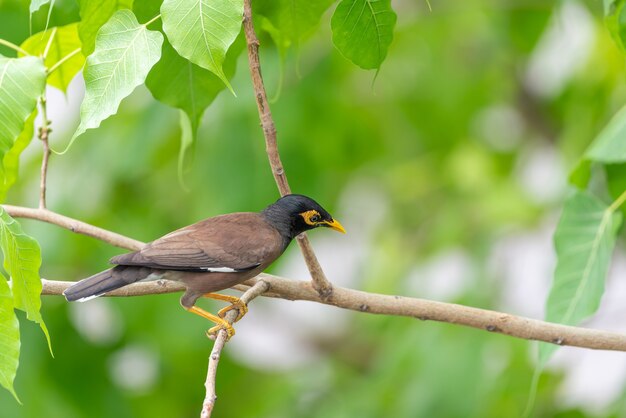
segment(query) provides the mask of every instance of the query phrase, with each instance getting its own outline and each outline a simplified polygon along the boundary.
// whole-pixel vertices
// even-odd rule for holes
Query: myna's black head
[[[312,199],[303,195],[291,194],[281,198],[274,203],[270,205],[262,212],[266,218],[282,235],[290,240],[305,231],[322,226],[331,228],[345,234],[345,230],[338,221],[334,220],[330,214],[316,202]]]

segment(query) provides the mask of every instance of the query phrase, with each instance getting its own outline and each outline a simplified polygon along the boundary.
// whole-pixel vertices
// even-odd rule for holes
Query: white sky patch
[[[555,213],[547,218],[539,228],[535,230],[515,231],[504,236],[494,243],[487,261],[487,271],[494,280],[504,284],[499,309],[509,313],[540,319],[544,317],[546,301],[556,263],[556,258],[552,238],[559,215]]]
[[[157,353],[153,350],[147,347],[140,345],[129,345],[114,353],[109,360],[109,371],[111,378],[115,384],[127,391],[133,392],[137,394],[147,393],[154,385],[159,377],[159,361]]]
[[[108,345],[117,342],[121,336],[123,331],[123,320],[120,314],[108,300],[101,298],[92,300],[86,303],[69,303],[69,310],[70,319],[77,331],[88,341],[93,344],[100,345]]]
[[[479,111],[472,121],[472,135],[489,145],[493,149],[500,152],[509,152],[514,150],[519,146],[522,141],[525,128],[525,124],[522,117],[516,109],[508,105],[502,104],[487,107]]]
[[[408,296],[415,295],[435,300],[448,301],[460,296],[466,292],[467,286],[472,284],[475,277],[475,267],[470,256],[464,250],[457,248],[451,248],[435,255],[430,259],[423,263],[413,269],[408,278],[407,283],[409,287],[409,292]]]
[[[564,197],[566,190],[567,179],[564,162],[560,153],[553,147],[549,145],[541,145],[528,150],[521,155],[518,162],[515,175],[518,181],[524,190],[533,201],[539,204],[546,204],[556,202],[560,202]]]
[[[559,10],[554,14],[550,23],[532,54],[525,75],[525,83],[531,92],[541,97],[550,98],[559,94],[587,59],[591,51],[595,37],[594,28],[594,22],[588,11],[576,0],[563,1]]]

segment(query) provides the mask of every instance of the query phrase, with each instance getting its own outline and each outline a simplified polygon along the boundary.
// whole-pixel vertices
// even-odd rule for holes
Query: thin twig
[[[339,287],[335,287],[332,299],[323,299],[310,283],[265,274],[261,274],[243,285],[235,286],[235,289],[244,290],[262,280],[269,284],[271,291],[263,295],[290,300],[303,300],[316,302],[361,312],[395,316],[402,316],[461,325],[528,340],[536,340],[565,346],[618,351],[626,351],[626,335],[612,332],[557,324],[468,306],[407,297],[377,294]],[[120,235],[55,213],[48,210],[32,209],[14,206],[4,205],[4,209],[13,217],[24,217],[48,222],[129,250],[136,250],[142,247],[143,243]],[[109,293],[106,296],[134,296],[178,292],[185,289],[181,284],[163,280],[155,282],[135,283]],[[42,295],[61,295],[64,290],[75,282],[65,282],[42,280],[43,286]]]
[[[61,66],[70,59],[81,52],[81,48],[77,48],[62,58],[47,70],[47,75],[49,76]]]
[[[8,214],[13,217],[34,219],[57,225],[76,233],[92,237],[108,243],[114,246],[135,251],[141,249],[145,244],[142,242],[127,237],[74,219],[51,211],[46,209],[38,209],[7,205],[2,205]]]
[[[45,94],[40,99],[40,103],[42,118],[42,124],[38,132],[38,137],[41,141],[43,149],[40,182],[40,188],[39,209],[46,209],[46,188],[48,164],[50,154],[49,139],[49,135],[51,131],[50,126],[50,122],[47,116],[47,102]]]
[[[253,26],[251,0],[244,0],[243,24],[247,46],[250,72],[261,124],[265,138],[266,150],[272,172],[281,196],[291,193],[287,178],[280,157],[277,144],[277,131],[274,123],[261,72],[259,53],[259,41]],[[301,234],[297,240],[312,278],[313,285],[323,299],[329,299],[332,295],[332,285],[327,279],[311,246],[306,234]]]
[[[209,358],[207,376],[205,383],[206,393],[201,413],[201,418],[210,418],[217,398],[216,389],[216,377],[218,364],[221,356],[221,353],[227,340],[227,332],[223,329],[219,331]],[[269,290],[270,286],[266,281],[259,280],[242,295],[241,300],[247,304],[252,300]],[[225,318],[231,325],[238,315],[238,310],[234,309],[226,314]]]

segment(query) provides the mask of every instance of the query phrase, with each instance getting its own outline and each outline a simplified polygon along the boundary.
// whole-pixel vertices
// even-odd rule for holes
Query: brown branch
[[[261,280],[269,284],[269,291],[263,295],[291,300],[306,300],[366,313],[409,317],[461,325],[506,335],[522,339],[541,341],[566,346],[626,352],[626,335],[613,332],[556,324],[495,311],[423,299],[379,294],[338,287],[334,287],[333,296],[329,299],[323,299],[309,282],[293,280],[266,274],[262,274],[242,285],[236,286],[237,290],[246,290]],[[37,219],[97,238],[108,243],[132,250],[139,248],[142,243],[47,210],[31,209],[5,205],[5,210],[13,216]],[[183,285],[162,280],[155,282],[136,283],[106,294],[110,296],[134,296],[178,292],[184,289]],[[43,286],[42,295],[60,295],[72,282],[63,282],[42,280]]]
[[[379,294],[338,287],[334,288],[332,301],[322,299],[310,283],[266,274],[261,274],[243,285],[235,286],[235,289],[244,291],[261,280],[268,283],[271,288],[263,296],[292,300],[311,301],[354,311],[393,316],[410,317],[424,321],[428,320],[465,326],[522,339],[541,341],[559,345],[602,350],[621,351],[626,352],[626,335],[608,331],[562,325],[505,313],[455,304],[408,297]],[[108,293],[107,296],[137,296],[176,292],[184,289],[178,284],[164,284],[157,282],[145,282],[128,285],[124,288]],[[43,280],[43,295],[61,295],[62,291],[75,282],[60,282]]]
[[[143,247],[145,244],[141,242],[113,232],[64,216],[46,209],[37,209],[8,205],[2,205],[8,214],[13,217],[34,219],[57,225],[76,233],[88,236],[108,243],[114,246],[135,251]]]
[[[40,105],[42,113],[42,126],[39,128],[38,135],[43,147],[43,153],[41,169],[40,188],[39,209],[46,209],[46,185],[47,179],[48,161],[51,153],[48,140],[51,132],[50,123],[47,116],[47,101],[45,95],[40,98]]]
[[[275,124],[273,120],[261,72],[259,53],[259,41],[253,26],[251,0],[244,0],[243,24],[247,46],[250,72],[261,124],[265,138],[266,150],[272,172],[281,196],[292,193],[281,161],[277,143],[277,133]],[[312,278],[313,285],[323,299],[331,298],[333,288],[331,283],[327,279],[311,246],[306,234],[301,234],[297,240]]]
[[[218,334],[209,358],[207,376],[205,383],[206,393],[201,413],[201,418],[210,418],[217,398],[216,391],[216,377],[218,364],[221,356],[221,353],[227,340],[227,332],[222,329]],[[266,292],[270,287],[268,283],[262,280],[259,280],[244,293],[240,299],[247,304],[252,300]],[[231,325],[238,315],[238,310],[234,309],[226,314],[225,318]]]

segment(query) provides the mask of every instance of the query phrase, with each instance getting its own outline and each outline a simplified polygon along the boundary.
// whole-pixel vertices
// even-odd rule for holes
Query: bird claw
[[[226,341],[230,340],[231,337],[235,335],[235,331],[231,324],[219,324],[215,326],[206,331],[206,334],[208,338],[213,340],[217,339],[218,335],[221,330],[223,330],[227,332],[227,337]]]
[[[248,307],[243,301],[239,300],[236,302],[234,302],[230,305],[222,309],[218,313],[219,318],[224,318],[227,313],[235,308],[238,312],[238,315],[233,322],[238,322],[248,311]]]

